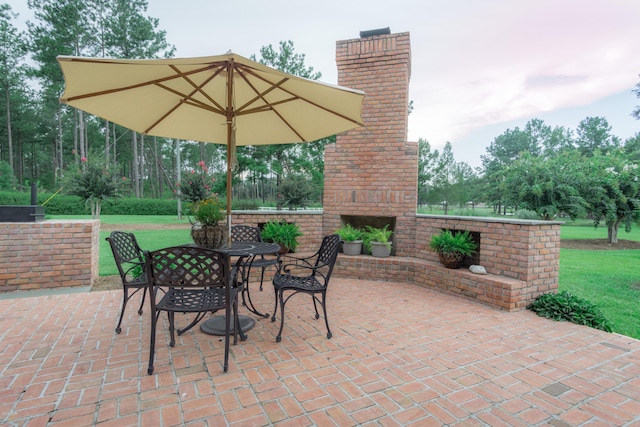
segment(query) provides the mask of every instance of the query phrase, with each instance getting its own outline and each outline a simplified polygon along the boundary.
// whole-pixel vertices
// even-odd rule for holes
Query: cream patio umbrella
[[[57,58],[65,78],[65,89],[60,99],[64,103],[146,135],[223,144],[227,145],[227,224],[231,227],[231,185],[236,146],[309,142],[362,126],[361,110],[364,92],[290,75],[230,52],[219,56],[173,59],[115,59],[61,56]]]

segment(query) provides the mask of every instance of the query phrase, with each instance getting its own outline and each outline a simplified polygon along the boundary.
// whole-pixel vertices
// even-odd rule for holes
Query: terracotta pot
[[[195,243],[200,246],[213,249],[217,248],[225,244],[227,237],[227,226],[219,224],[213,225],[204,225],[197,223],[192,225],[191,236],[194,242]]]

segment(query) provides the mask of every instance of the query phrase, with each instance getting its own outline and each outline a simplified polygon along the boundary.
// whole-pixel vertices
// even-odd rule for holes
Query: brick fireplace
[[[407,141],[409,92],[411,61],[409,33],[390,34],[387,29],[362,32],[360,38],[337,42],[336,60],[338,71],[338,84],[364,91],[366,95],[363,105],[363,118],[365,126],[337,136],[336,144],[325,148],[325,173],[323,231],[329,233],[346,223],[359,226],[368,225],[379,227],[388,224],[393,231],[393,254],[399,256],[411,256],[414,251],[414,239],[416,224],[418,143]]]

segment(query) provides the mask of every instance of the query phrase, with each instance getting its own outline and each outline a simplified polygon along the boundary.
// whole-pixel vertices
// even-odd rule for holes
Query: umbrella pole
[[[227,63],[227,104],[226,111],[227,133],[227,188],[226,192],[227,208],[227,224],[228,228],[227,243],[231,246],[231,213],[232,191],[232,158],[233,160],[232,150],[235,151],[235,137],[233,128],[234,124],[233,87],[233,79],[234,61],[232,57]]]
[[[229,143],[227,145],[227,181],[226,192],[227,220],[228,233],[227,236],[227,243],[231,245],[231,205],[232,199],[231,195],[232,185],[232,181],[231,154],[231,147]],[[229,128],[231,126],[228,124]]]

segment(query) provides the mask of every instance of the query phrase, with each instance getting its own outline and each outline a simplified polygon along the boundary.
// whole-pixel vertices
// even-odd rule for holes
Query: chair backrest
[[[109,242],[114,258],[115,262],[124,285],[143,274],[143,269],[145,261],[143,252],[139,245],[133,233],[118,231],[114,231],[105,239]]]
[[[236,242],[245,242],[249,241],[251,242],[262,241],[261,237],[260,228],[247,225],[233,225],[231,228],[231,241]]]
[[[146,269],[149,282],[155,286],[168,287],[195,288],[224,287],[229,284],[229,264],[227,255],[208,248],[192,246],[176,246],[152,251],[146,251]]]
[[[321,245],[317,253],[314,267],[324,270],[322,271],[327,283],[331,275],[334,265],[343,242],[338,234],[331,234],[333,235],[328,235],[323,238]]]

